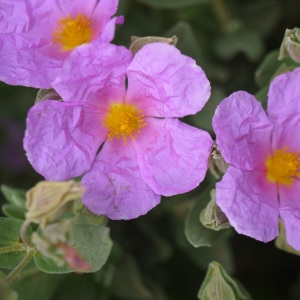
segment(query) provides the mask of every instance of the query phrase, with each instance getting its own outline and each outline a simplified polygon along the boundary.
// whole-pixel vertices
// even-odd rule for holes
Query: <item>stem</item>
[[[212,7],[213,5],[214,12],[219,22],[221,29],[223,32],[226,31],[230,22],[230,16],[226,7],[223,0],[213,0],[212,3]]]
[[[10,283],[17,277],[20,272],[29,262],[34,255],[36,251],[34,250],[28,250],[25,257],[24,256],[23,260],[7,275],[6,280],[9,284]]]
[[[25,249],[23,245],[21,244],[18,245],[10,246],[0,248],[0,254],[8,253],[11,252],[20,251],[24,251]]]
[[[22,225],[20,233],[20,236],[24,245],[28,247],[28,248],[32,248],[33,246],[33,245],[27,238],[26,231],[31,222],[31,220],[25,220],[23,224]]]

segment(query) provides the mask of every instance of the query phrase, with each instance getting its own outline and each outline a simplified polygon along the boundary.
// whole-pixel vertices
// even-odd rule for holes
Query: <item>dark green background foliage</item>
[[[276,249],[273,242],[265,244],[237,234],[231,229],[223,231],[221,235],[204,231],[205,241],[197,240],[197,235],[202,229],[190,227],[198,211],[207,200],[212,179],[208,176],[198,189],[187,194],[163,199],[161,204],[145,216],[129,221],[109,221],[108,225],[111,229],[111,235],[114,245],[107,264],[99,272],[84,275],[72,274],[53,275],[39,272],[30,264],[25,271],[26,276],[13,284],[13,288],[20,293],[20,300],[31,299],[92,299],[173,299],[197,299],[197,294],[206,272],[209,263],[214,260],[222,264],[226,271],[243,284],[255,300],[300,300],[300,258]],[[266,93],[270,78],[277,68],[276,53],[271,57],[272,63],[267,65],[262,76],[255,78],[256,71],[269,52],[279,49],[286,28],[300,27],[300,6],[298,0],[120,0],[119,13],[125,16],[125,24],[117,28],[114,43],[128,47],[130,43],[130,36],[145,36],[149,35],[169,37],[176,34],[179,39],[177,46],[183,53],[194,58],[205,71],[212,85],[212,96],[203,110],[194,116],[188,116],[183,120],[190,124],[209,131],[213,135],[211,121],[215,108],[222,99],[237,90],[244,90],[257,95],[265,106]],[[0,83],[0,183],[26,190],[43,178],[33,171],[26,158],[22,145],[27,111],[33,105],[37,90],[24,87],[15,87]],[[192,234],[193,246],[187,239],[190,234]],[[3,195],[1,195],[1,204],[5,203]],[[194,210],[188,215],[189,211],[196,203]],[[204,243],[212,245],[201,247]],[[6,274],[10,270],[3,269]]]

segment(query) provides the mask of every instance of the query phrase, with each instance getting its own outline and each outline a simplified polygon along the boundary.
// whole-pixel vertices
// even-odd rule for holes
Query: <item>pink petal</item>
[[[0,80],[11,85],[20,85],[46,89],[51,87],[51,83],[58,74],[62,65],[62,61],[56,59],[45,55],[29,42],[24,39],[22,34],[16,34],[4,34],[0,35],[0,66],[1,64],[0,73]]]
[[[158,194],[169,196],[189,191],[198,186],[205,176],[207,171],[209,158],[213,144],[211,137],[207,132],[198,129],[181,122],[177,119],[166,119],[144,118],[147,125],[133,143],[137,156],[138,163],[143,180]]]
[[[260,103],[251,95],[246,92],[240,91],[234,93],[220,103],[215,112],[213,119],[213,127],[216,134],[216,141],[226,162],[235,166],[238,168],[248,170],[265,170],[265,161],[271,152],[271,141],[272,125],[268,119]]]
[[[17,33],[22,32],[27,30],[29,25],[29,17],[26,12],[27,5],[25,1],[13,0],[1,0],[0,5],[0,33],[10,33],[14,32]]]
[[[299,100],[300,96],[299,84],[300,78],[300,68],[296,68],[293,72],[287,72],[284,74],[277,76],[271,83],[268,95],[268,105],[267,112],[270,120],[279,126],[284,119],[288,118],[292,115],[299,114],[300,112],[300,104]]]
[[[48,1],[40,0],[26,0],[28,6],[26,12],[30,20],[30,27],[26,34],[26,39],[31,39],[36,46],[38,45],[41,46],[48,44],[52,44],[53,37],[53,33],[56,27],[59,20],[64,17],[63,13],[60,8],[56,0],[46,0]]]
[[[110,20],[103,29],[103,30],[96,40],[103,43],[109,43],[113,40],[115,33],[115,28],[116,24],[119,25],[123,24],[124,22],[124,17],[122,16],[117,16],[119,17],[115,17]]]
[[[277,197],[277,186],[267,181],[266,172],[239,170],[234,167],[229,167],[221,181],[216,184],[216,200],[218,205],[227,217],[230,223],[238,233],[243,234],[264,242],[267,242],[274,239],[278,234],[278,223],[279,205]]]
[[[293,185],[288,187],[284,186],[279,186],[280,208],[279,207],[280,216],[285,226],[286,233],[287,243],[298,251],[300,251],[300,238],[299,234],[300,230],[300,181],[296,180]]]
[[[79,0],[71,0],[73,1],[67,0],[56,0],[57,6],[59,6],[64,15],[67,16],[73,15],[74,17],[80,14],[87,16],[91,16],[97,4],[97,0],[83,0],[85,1]]]
[[[125,71],[131,59],[131,52],[124,47],[110,44],[93,43],[91,44],[83,45],[75,49],[65,63],[61,73],[54,82],[53,86],[62,97],[66,101],[81,103],[86,103],[100,107],[106,107],[112,101],[121,101],[125,96]]]
[[[81,200],[87,208],[98,215],[106,215],[112,219],[131,219],[136,218],[146,213],[160,202],[160,196],[154,193],[148,185],[142,179],[136,160],[136,155],[129,139],[125,147],[123,140],[115,139],[111,141],[106,141],[100,152],[97,156],[91,168],[83,177],[82,184],[86,186],[86,192]]]
[[[128,79],[128,85],[127,102],[140,102],[140,107],[146,116],[169,117],[181,117],[190,114],[194,114],[200,111],[210,97],[210,84],[205,74],[201,68],[197,66],[194,60],[180,53],[180,51],[173,46],[165,43],[153,43],[144,46],[135,56],[127,71]]]
[[[46,100],[38,103],[29,110],[27,121],[27,127],[24,140],[24,147],[28,158],[35,170],[41,174],[48,180],[66,180],[81,175],[89,169],[100,146],[107,136],[107,130],[98,124],[101,122],[101,113],[94,109],[89,109],[82,105],[76,105],[50,100]]]
[[[115,23],[115,19],[114,22],[109,24],[109,28],[105,29],[110,20],[112,16],[116,13],[118,5],[119,0],[100,0],[100,1],[97,5],[92,15],[94,26],[98,32],[99,37],[99,41],[106,42],[111,42],[114,36]],[[105,30],[106,31],[105,36],[104,38],[102,35]]]
[[[272,141],[273,149],[282,149],[286,147],[287,147],[288,151],[300,151],[300,113],[296,114],[291,114],[288,118],[282,119],[279,121],[279,118],[277,121],[281,123],[280,124],[280,126],[278,123],[274,125],[275,129],[274,129],[272,137]]]
[[[269,96],[267,113],[274,126],[274,132],[272,138],[274,148],[282,148],[286,146],[290,149],[300,151],[300,92],[299,88],[300,76],[300,67],[292,72],[291,71],[276,77],[271,84],[269,91]]]

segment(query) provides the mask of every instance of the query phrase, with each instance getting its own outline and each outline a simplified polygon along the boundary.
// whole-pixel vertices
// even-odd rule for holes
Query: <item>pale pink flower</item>
[[[62,72],[53,85],[65,102],[49,100],[42,101],[30,109],[27,120],[27,128],[24,143],[28,158],[34,168],[48,180],[63,180],[82,175],[82,182],[86,187],[86,192],[81,200],[93,212],[99,215],[104,214],[113,219],[131,219],[146,213],[160,202],[160,195],[168,196],[186,192],[198,186],[205,176],[207,170],[210,152],[213,145],[212,139],[208,133],[179,121],[178,117],[196,113],[204,106],[210,95],[210,85],[202,69],[196,65],[194,60],[181,54],[175,47],[162,43],[155,43],[144,46],[132,59],[131,52],[125,48],[112,45],[99,45],[98,49],[89,45],[82,46],[84,51],[74,51],[63,68]],[[128,87],[126,92],[126,75],[128,82]]]
[[[118,0],[45,0],[26,0],[22,1],[14,0],[1,0],[0,7],[0,80],[12,85],[21,85],[39,88],[50,88],[51,83],[59,73],[64,62],[73,50],[83,44],[90,43],[110,43],[114,36],[115,24],[123,23],[123,17],[110,18],[117,11]]]
[[[216,186],[217,192],[216,197],[217,203],[228,218],[230,223],[238,232],[249,236],[261,241],[267,242],[275,238],[278,234],[279,217],[283,220],[286,231],[287,241],[291,246],[300,251],[300,120],[300,68],[277,77],[271,83],[268,95],[268,106],[266,115],[261,105],[252,95],[242,91],[234,93],[222,101],[216,111],[213,121],[213,127],[217,136],[216,141],[225,160],[230,166],[220,182]]]

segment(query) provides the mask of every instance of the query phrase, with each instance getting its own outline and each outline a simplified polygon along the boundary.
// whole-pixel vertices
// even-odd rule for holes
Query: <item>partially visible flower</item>
[[[0,80],[12,85],[22,85],[40,88],[49,88],[51,83],[59,73],[64,62],[73,50],[83,44],[98,42],[105,43],[110,43],[114,36],[115,24],[119,24],[123,23],[123,17],[110,18],[116,12],[118,4],[118,0],[74,0],[70,1],[56,0],[28,0],[24,1],[8,0],[1,1],[0,24],[0,63],[1,67],[0,76]]]
[[[71,202],[72,202],[81,196],[84,192],[84,188],[78,183],[72,180],[64,182],[42,181],[37,184],[31,189],[26,193],[26,206],[27,210],[26,215],[26,219],[30,220],[41,225],[41,227],[45,227],[46,225],[55,221],[64,213],[65,213]]]
[[[112,45],[101,45],[96,49],[90,45],[85,45],[85,51],[75,51],[65,65],[62,73],[52,85],[65,102],[45,100],[39,102],[29,111],[24,144],[28,158],[35,169],[49,180],[64,180],[84,174],[82,181],[86,188],[86,192],[82,198],[84,204],[97,215],[105,214],[112,219],[131,219],[146,213],[160,202],[160,195],[168,196],[189,191],[197,186],[203,179],[206,173],[213,141],[208,133],[179,121],[178,117],[196,113],[204,106],[210,95],[210,85],[202,69],[196,65],[194,60],[181,54],[175,47],[164,43],[153,43],[144,46],[133,58],[129,49]],[[126,74],[128,79],[128,88],[126,92]]]
[[[267,242],[274,239],[278,234],[279,216],[282,220],[286,230],[287,243],[299,251],[300,247],[300,118],[300,91],[299,87],[300,75],[300,68],[292,72],[288,72],[275,78],[271,84],[268,96],[268,102],[267,115],[258,101],[251,95],[242,91],[234,93],[222,101],[215,113],[213,120],[213,127],[217,137],[216,141],[225,160],[230,166],[220,182],[216,186],[217,193],[216,197],[217,203],[228,218],[230,223],[238,232],[252,237],[261,241]]]

